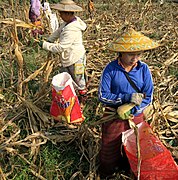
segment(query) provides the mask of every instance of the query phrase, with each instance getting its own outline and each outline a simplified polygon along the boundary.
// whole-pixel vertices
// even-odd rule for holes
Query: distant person
[[[141,56],[143,51],[153,49],[160,45],[149,38],[140,33],[132,29],[127,29],[126,32],[119,36],[118,39],[110,44],[109,49],[118,53],[118,55],[116,59],[107,64],[102,73],[99,85],[99,89],[98,94],[99,99],[105,106],[105,111],[103,115],[106,119],[110,112],[111,114],[111,109],[117,111],[118,107],[127,103],[132,103],[136,105],[133,108],[127,112],[122,117],[119,113],[115,119],[102,124],[102,139],[100,155],[100,166],[99,170],[102,177],[106,177],[111,176],[117,169],[124,170],[122,169],[128,170],[130,169],[129,165],[128,160],[122,151],[121,144],[122,146],[122,132],[130,129],[129,124],[127,120],[130,114],[134,115],[133,121],[137,124],[144,121],[143,110],[152,102],[153,94],[153,85],[152,76],[148,66],[145,62],[141,61]]]
[[[32,24],[34,24],[36,26],[41,26],[41,16],[40,14],[41,4],[40,0],[30,0],[30,7],[29,14],[29,18]],[[38,28],[36,28],[32,30],[32,33],[35,38],[38,34],[43,34],[43,33],[42,29]]]
[[[59,28],[53,33],[51,34],[47,40],[48,41],[41,41],[40,44],[42,48],[52,52],[55,53],[59,53],[61,57],[62,69],[61,67],[60,72],[68,72],[72,77],[74,81],[77,85],[78,87],[79,99],[82,103],[85,100],[87,92],[86,85],[85,75],[86,57],[86,52],[85,48],[83,44],[83,39],[82,35],[83,33],[86,29],[86,25],[84,21],[83,21],[78,17],[74,15],[74,12],[84,11],[83,10],[80,6],[76,5],[74,1],[70,0],[63,0],[59,3],[52,6],[51,7],[51,8],[58,10],[60,14],[60,16],[63,21]],[[55,41],[58,40],[58,42]]]

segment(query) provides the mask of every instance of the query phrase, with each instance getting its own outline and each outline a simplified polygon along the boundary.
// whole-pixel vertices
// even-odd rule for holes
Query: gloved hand
[[[39,34],[38,35],[38,40],[39,40],[38,44],[41,48],[43,45],[43,36]]]
[[[131,97],[131,103],[134,103],[136,105],[140,105],[141,104],[144,97],[144,94],[140,93],[133,93]]]
[[[39,41],[38,44],[42,49],[43,43],[43,41]]]
[[[122,112],[120,113],[118,112],[119,119],[124,120],[128,120],[130,116],[131,112],[130,110],[124,113]]]
[[[128,104],[124,104],[118,107],[117,109],[117,113],[119,117],[121,120],[125,120],[129,119],[131,114],[131,109],[136,105],[133,103],[126,103]]]
[[[43,46],[43,42],[45,41],[39,39],[33,38],[32,38],[29,40],[33,43],[37,43],[41,48]]]

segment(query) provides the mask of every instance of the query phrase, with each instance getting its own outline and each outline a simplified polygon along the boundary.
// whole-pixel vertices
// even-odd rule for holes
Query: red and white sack
[[[146,122],[142,122],[137,125],[139,134],[140,149],[141,157],[140,176],[140,180],[178,180],[178,167],[173,158],[170,152],[154,134],[150,126]],[[138,166],[137,149],[136,140],[136,136],[133,129],[130,129],[122,133],[122,140],[126,154],[128,158],[131,168],[136,177],[138,173],[137,164]]]
[[[84,119],[77,95],[76,96],[75,90],[73,85],[73,81],[71,76],[67,72],[63,72],[53,77],[52,82],[52,102],[50,110],[50,114],[57,120],[61,120],[65,119],[67,123],[78,123],[83,121]]]

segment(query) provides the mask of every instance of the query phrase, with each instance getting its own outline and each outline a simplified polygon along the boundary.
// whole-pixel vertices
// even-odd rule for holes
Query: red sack
[[[78,123],[83,121],[84,119],[84,117],[82,113],[78,98],[75,92],[73,85],[73,81],[71,77],[67,72],[63,72],[53,77],[52,84],[52,102],[50,110],[50,114],[57,120],[61,120],[66,119],[64,120],[68,123]]]
[[[140,150],[141,157],[140,176],[140,180],[178,180],[178,167],[173,158],[170,152],[154,134],[151,128],[146,122],[142,122],[137,125],[139,134]],[[136,136],[133,129],[126,130],[128,131],[123,132],[122,141],[124,145],[124,148],[130,164],[132,170],[137,177],[138,172],[137,165],[138,165],[137,150],[136,140]]]

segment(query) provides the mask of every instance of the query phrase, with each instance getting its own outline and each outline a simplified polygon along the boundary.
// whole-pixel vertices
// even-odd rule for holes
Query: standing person
[[[60,14],[60,16],[63,21],[63,22],[57,30],[53,33],[51,35],[47,40],[48,41],[41,41],[40,44],[42,48],[52,52],[55,53],[60,53],[62,66],[61,72],[68,72],[72,77],[75,83],[77,84],[80,97],[81,101],[85,98],[87,93],[86,86],[85,74],[86,58],[86,53],[85,48],[83,44],[83,40],[82,35],[86,28],[86,24],[78,17],[74,15],[74,12],[84,11],[83,10],[80,6],[76,5],[74,1],[70,0],[62,0],[61,2],[53,6],[50,7],[57,10],[58,10]],[[57,43],[54,41],[59,40]]]
[[[29,14],[29,18],[32,24],[34,24],[36,26],[41,26],[41,13],[40,15],[41,4],[40,0],[30,0],[30,5]],[[33,30],[32,29],[32,33],[35,38],[38,34],[42,35],[43,33],[42,29],[38,28],[37,28]]]
[[[107,65],[103,71],[100,81],[99,88],[98,96],[100,101],[106,106],[105,108],[104,117],[107,117],[109,112],[113,109],[117,110],[118,107],[124,104],[129,103],[134,103],[135,105],[131,110],[125,113],[125,118],[118,115],[115,119],[102,124],[102,135],[100,157],[100,167],[99,169],[101,176],[105,177],[109,176],[113,174],[117,168],[123,168],[125,165],[125,170],[130,170],[128,160],[121,151],[122,137],[122,132],[123,132],[129,129],[129,125],[128,121],[123,121],[123,119],[128,119],[130,114],[134,115],[133,121],[137,124],[144,121],[143,114],[143,110],[152,102],[153,92],[153,85],[152,76],[149,69],[147,64],[141,61],[141,55],[143,51],[153,49],[160,45],[149,38],[140,33],[130,28],[128,28],[126,32],[121,35],[117,40],[109,45],[109,49],[118,53],[118,57]],[[129,76],[132,82],[130,83],[125,74]],[[134,83],[136,88],[130,85]]]

